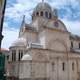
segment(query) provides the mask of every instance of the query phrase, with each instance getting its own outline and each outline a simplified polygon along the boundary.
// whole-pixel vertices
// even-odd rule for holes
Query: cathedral
[[[52,9],[50,5],[47,3],[43,1],[39,3],[38,3],[36,7],[34,9],[32,15],[32,20],[30,24],[26,23],[25,20],[25,16],[24,16],[20,27],[18,39],[14,41],[11,45],[9,49],[10,50],[10,54],[9,59],[7,66],[7,75],[9,79],[10,80],[80,80],[80,37],[76,35],[71,34],[67,29],[64,23],[60,20],[59,19],[57,14],[57,10],[56,9]]]

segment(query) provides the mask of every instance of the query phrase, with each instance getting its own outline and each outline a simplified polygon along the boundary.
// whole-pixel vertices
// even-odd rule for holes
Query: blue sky
[[[9,47],[13,41],[14,41],[16,40],[18,36],[19,30],[21,23],[23,15],[26,15],[26,23],[30,23],[31,21],[31,15],[33,10],[38,3],[42,1],[42,0],[7,0],[7,3],[5,16],[4,25],[3,32],[4,38],[2,42],[2,47],[5,48],[9,48]],[[73,33],[74,34],[76,34],[80,36],[80,0],[44,0],[46,2],[50,4],[53,10],[55,7],[58,11],[58,15],[59,19],[63,21],[66,26],[68,30],[69,31]]]

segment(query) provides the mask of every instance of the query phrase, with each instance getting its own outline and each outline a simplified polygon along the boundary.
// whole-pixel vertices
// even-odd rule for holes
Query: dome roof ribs
[[[12,43],[11,47],[22,46],[26,46],[25,42],[26,44],[26,39],[22,37],[17,39]]]

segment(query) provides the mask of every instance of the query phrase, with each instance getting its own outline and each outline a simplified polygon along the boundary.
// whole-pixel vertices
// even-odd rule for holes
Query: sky
[[[19,28],[20,28],[23,17],[23,15],[27,16],[25,18],[26,23],[30,23],[31,21],[31,15],[34,9],[38,3],[42,1],[42,0],[7,0],[7,3],[6,8],[4,21],[3,28],[3,33],[4,37],[2,41],[2,48],[4,48],[8,49],[11,45],[18,37],[19,32]],[[79,35],[80,37],[80,0],[44,0],[46,2],[53,8],[51,9],[57,9],[58,13],[58,18],[65,24],[68,31],[76,35]]]

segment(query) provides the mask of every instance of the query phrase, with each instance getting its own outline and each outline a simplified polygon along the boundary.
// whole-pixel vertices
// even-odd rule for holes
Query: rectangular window
[[[13,57],[14,55],[12,51],[12,53],[12,60],[13,62]]]
[[[54,71],[54,65],[56,64],[52,63],[52,71]]]
[[[19,53],[18,59],[20,62],[20,51]]]
[[[65,63],[63,61],[62,65],[62,69],[64,72],[65,68]]]
[[[80,47],[80,42],[79,44],[79,49]]]
[[[20,61],[23,55],[23,50],[19,50],[19,54],[18,59]]]
[[[12,50],[12,61],[16,61],[16,50]]]
[[[74,63],[72,63],[72,69],[74,72]]]
[[[71,40],[71,48],[73,48],[73,42]]]

